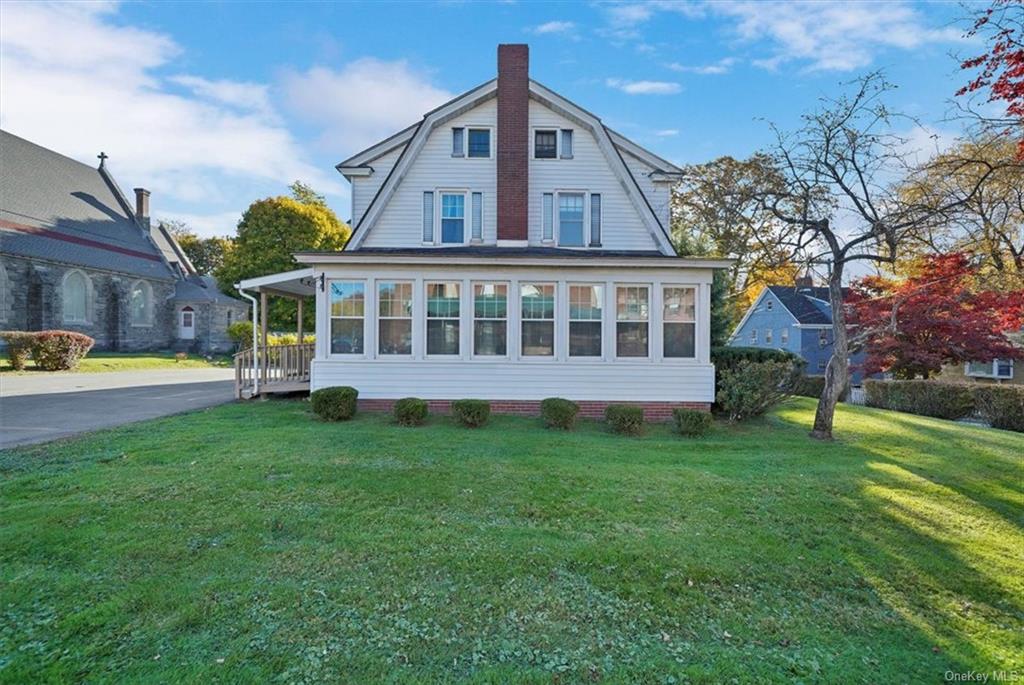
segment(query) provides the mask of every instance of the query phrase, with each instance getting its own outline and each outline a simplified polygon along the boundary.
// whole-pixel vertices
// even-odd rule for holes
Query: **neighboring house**
[[[498,76],[432,111],[418,122],[336,166],[352,185],[354,232],[344,251],[296,254],[305,269],[243,281],[240,286],[249,291],[316,295],[316,338],[310,388],[353,385],[370,406],[382,407],[409,394],[443,403],[460,398],[492,399],[496,412],[534,412],[540,399],[558,395],[582,402],[586,413],[599,413],[608,402],[642,402],[651,418],[665,418],[674,405],[708,409],[715,391],[709,344],[710,287],[713,269],[728,266],[728,260],[677,257],[667,234],[671,188],[681,170],[605,126],[598,117],[529,78],[527,45],[501,45],[498,49]]]
[[[993,383],[1017,385],[1024,385],[1024,360],[1002,359],[997,359],[990,362],[973,362],[944,366],[940,377],[947,380],[967,380],[983,383]],[[1024,330],[1006,336],[1019,347],[1024,345]]]
[[[134,211],[105,167],[105,154],[96,169],[0,130],[0,329],[33,331],[59,328],[81,332],[93,337],[99,350],[183,349],[206,352],[232,348],[225,329],[230,321],[248,317],[248,304],[220,293],[211,279],[199,275],[175,241],[163,228],[150,226],[148,190],[135,188],[136,203]]]
[[[798,278],[795,286],[769,286],[763,289],[741,320],[729,340],[729,345],[739,347],[762,347],[786,350],[794,353],[806,361],[806,374],[811,375],[823,375],[832,352],[833,338],[831,309],[827,287],[814,287],[809,278]],[[853,368],[851,379],[852,385],[860,385],[864,375],[855,367],[863,361],[863,353],[850,357]]]

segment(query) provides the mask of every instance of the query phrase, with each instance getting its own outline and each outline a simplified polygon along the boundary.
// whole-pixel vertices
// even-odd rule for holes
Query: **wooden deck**
[[[310,391],[310,365],[314,355],[314,343],[305,343],[276,346],[266,346],[253,349],[242,350],[234,356],[235,376],[235,399],[248,399],[261,395]]]

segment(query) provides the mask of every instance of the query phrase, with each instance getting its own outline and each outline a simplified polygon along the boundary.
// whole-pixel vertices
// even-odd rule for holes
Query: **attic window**
[[[573,159],[573,131],[570,129],[561,129],[561,152],[560,157],[563,159]]]
[[[452,157],[464,157],[464,128],[452,128]]]
[[[478,129],[470,128],[468,131],[468,157],[473,158],[487,158],[491,157],[490,134],[490,129]]]
[[[773,301],[771,300],[767,300],[766,303],[766,309],[769,311],[773,310]]]
[[[535,130],[534,151],[534,159],[557,159],[557,130]]]

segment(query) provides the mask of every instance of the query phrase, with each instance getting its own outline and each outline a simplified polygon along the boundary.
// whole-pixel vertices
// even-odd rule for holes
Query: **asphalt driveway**
[[[0,375],[0,449],[26,444],[42,442],[86,432],[206,407],[232,401],[234,384],[232,369],[192,369],[188,370],[133,371],[85,374]]]

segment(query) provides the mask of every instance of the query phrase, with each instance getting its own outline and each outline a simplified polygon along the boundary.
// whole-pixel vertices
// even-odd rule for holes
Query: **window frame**
[[[661,356],[662,360],[674,363],[679,362],[694,362],[698,360],[699,334],[699,325],[701,304],[699,284],[691,283],[663,282],[659,284],[660,292]],[[665,292],[669,289],[683,289],[692,291],[694,312],[692,321],[668,321],[665,317]],[[665,351],[666,327],[672,325],[693,325],[693,356],[668,356]]]
[[[423,244],[439,246],[468,245],[471,238],[472,229],[471,222],[472,190],[465,188],[437,188],[432,191],[434,195],[433,208],[434,215],[433,232],[434,242]],[[443,242],[443,199],[445,195],[461,195],[463,199],[463,229],[461,242]]]
[[[572,361],[597,361],[606,359],[605,315],[607,308],[607,283],[596,281],[591,282],[581,281],[566,281],[566,312],[565,317],[567,322],[566,331],[567,336],[566,343],[566,359]],[[574,323],[597,323],[600,336],[600,353],[596,355],[575,355],[571,353],[572,325]],[[572,290],[574,288],[599,288],[600,292],[597,298],[601,308],[601,319],[573,319],[572,314]]]
[[[553,362],[559,358],[559,284],[557,280],[553,281],[540,279],[524,279],[516,281],[516,302],[518,317],[518,328],[519,332],[517,350],[518,359],[529,362]],[[523,286],[551,286],[553,295],[552,314],[551,319],[543,318],[528,318],[523,315]],[[527,354],[524,351],[525,337],[523,333],[525,322],[539,322],[550,322],[552,339],[551,354],[547,355]]]
[[[138,328],[149,328],[153,326],[155,318],[154,315],[153,292],[152,287],[148,282],[142,279],[138,279],[131,283],[128,293],[129,309],[129,322],[130,326]],[[137,286],[141,286],[141,290],[145,293],[145,307],[143,319],[140,321],[133,320],[132,295]]]
[[[613,354],[615,361],[650,361],[653,357],[652,310],[655,284],[651,282],[615,282],[613,285],[614,329],[615,336]],[[619,323],[645,323],[647,327],[647,353],[643,356],[623,356],[619,354],[619,336],[618,327]],[[645,288],[647,292],[647,319],[619,319],[618,308],[618,292],[619,288]]]
[[[78,268],[68,270],[61,279],[61,323],[74,324],[82,326],[93,324],[93,292],[94,288],[91,279],[88,274]],[[81,276],[84,284],[85,296],[84,310],[83,315],[85,317],[80,319],[68,317],[66,290],[69,279],[76,275]]]
[[[570,128],[560,128],[558,132],[558,139],[556,143],[558,156],[558,159],[569,160],[573,159],[575,144],[575,138],[574,129]],[[569,150],[566,154],[565,145],[566,134],[568,134],[569,142]]]
[[[765,331],[765,337],[764,341],[766,345],[773,345],[773,329],[767,328]]]
[[[452,133],[450,149],[452,158],[465,158],[467,155],[467,128],[464,126],[454,126],[450,128]],[[456,148],[455,144],[457,137],[459,141],[459,152],[456,152]]]
[[[471,359],[487,360],[507,360],[511,358],[511,337],[510,319],[512,283],[507,280],[471,280],[470,285],[471,313],[470,342]],[[505,345],[506,349],[503,355],[498,354],[492,355],[478,353],[476,347],[476,325],[477,321],[503,321],[505,325]],[[505,286],[505,305],[506,309],[504,318],[486,317],[477,317],[476,308],[476,286],[488,286],[486,285]]]
[[[783,345],[788,345],[789,341],[789,327],[783,327],[780,331],[780,343]]]
[[[464,128],[464,159],[485,160],[495,159],[495,132],[493,126],[481,125],[466,125]],[[485,131],[488,135],[488,155],[484,156],[470,154],[470,134],[474,131]]]
[[[561,128],[557,126],[539,126],[531,128],[530,147],[530,156],[531,160],[542,161],[556,161],[560,159],[561,147],[560,141],[561,133]],[[555,138],[555,149],[554,156],[550,157],[537,157],[537,151],[536,138],[538,133],[552,133]]]
[[[465,309],[464,281],[460,279],[423,279],[423,286],[423,355],[425,359],[461,359],[463,355],[463,341],[464,329],[462,325]],[[432,319],[446,321],[454,320],[458,323],[457,350],[453,353],[431,353],[429,346],[429,322]],[[430,317],[430,285],[455,285],[458,290],[459,313],[457,317],[446,316]]]
[[[589,235],[590,231],[589,224],[590,213],[588,205],[588,191],[584,190],[561,189],[554,192],[553,203],[553,234],[552,241],[559,247],[564,247],[570,249],[586,249],[589,245]],[[581,225],[581,242],[577,245],[564,244],[562,238],[562,225],[560,205],[563,196],[578,196],[581,201],[582,210]]]
[[[368,279],[364,278],[332,278],[327,281],[327,342],[327,352],[330,357],[339,358],[365,358],[367,354],[367,327]],[[356,283],[363,286],[363,308],[362,316],[341,315],[335,316],[332,310],[332,299],[333,293],[332,288],[335,283]],[[361,319],[363,331],[362,336],[362,350],[358,352],[333,352],[333,323],[334,319],[347,320]]]
[[[989,373],[979,373],[971,371],[971,364],[981,364],[986,362],[964,362],[964,376],[974,378],[984,378],[996,380],[1012,380],[1014,376],[1014,359],[997,359],[992,360],[989,364]],[[998,374],[999,362],[1009,362],[1010,374],[1005,376]]]
[[[414,354],[416,329],[415,324],[415,281],[410,279],[399,279],[381,278],[374,281],[375,288],[374,297],[376,334],[375,357],[385,359],[405,359],[412,358]],[[386,353],[381,350],[381,322],[386,321],[397,321],[409,321],[410,341],[408,353]],[[409,316],[385,316],[381,314],[381,286],[387,284],[394,286],[399,285],[409,285]]]
[[[750,344],[758,344],[758,329],[753,327],[750,331]]]

